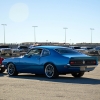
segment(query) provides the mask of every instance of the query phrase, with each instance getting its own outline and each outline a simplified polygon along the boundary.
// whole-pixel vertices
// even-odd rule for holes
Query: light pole
[[[70,46],[71,44],[71,38],[70,40]]]
[[[92,42],[92,30],[94,30],[94,28],[90,28],[91,32],[91,44]]]
[[[66,29],[69,29],[65,27],[66,28],[62,28],[65,29],[65,45],[66,43]]]
[[[31,26],[34,27],[34,46],[36,42],[36,40],[35,29],[35,28],[39,26]]]
[[[5,26],[7,26],[7,24],[0,24],[3,25],[4,29],[4,45],[5,43]]]

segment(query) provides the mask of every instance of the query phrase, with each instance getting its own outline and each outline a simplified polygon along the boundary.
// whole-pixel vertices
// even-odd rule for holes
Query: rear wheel
[[[80,72],[76,73],[72,73],[71,72],[72,76],[77,77],[82,77],[83,76],[85,72]]]
[[[44,71],[45,69],[45,74],[47,78],[57,78],[58,76],[58,72],[56,68],[53,64],[48,64],[46,65]]]
[[[18,73],[14,64],[13,63],[9,63],[7,67],[7,72],[9,76],[14,76],[18,75]]]

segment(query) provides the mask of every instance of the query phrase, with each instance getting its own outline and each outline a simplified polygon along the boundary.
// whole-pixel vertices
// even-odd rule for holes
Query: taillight
[[[96,61],[92,60],[93,61],[87,61],[86,64],[94,64],[92,65],[96,64]]]
[[[92,61],[93,64],[96,64],[96,61]]]
[[[74,61],[70,61],[69,64],[74,66],[85,65],[96,65],[96,60],[76,60]]]
[[[71,65],[75,63],[76,62],[72,61],[70,63]]]
[[[2,64],[2,62],[4,59],[5,58],[0,57],[0,64]]]
[[[2,62],[4,59],[5,58],[1,58]]]

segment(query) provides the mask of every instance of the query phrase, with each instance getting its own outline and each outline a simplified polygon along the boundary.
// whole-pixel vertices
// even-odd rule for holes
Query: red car
[[[4,58],[0,57],[0,73],[2,73],[6,70],[5,69],[2,65],[2,60],[3,62]]]

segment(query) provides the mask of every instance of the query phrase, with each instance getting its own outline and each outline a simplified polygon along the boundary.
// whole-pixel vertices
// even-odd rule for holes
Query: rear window
[[[70,49],[62,48],[57,48],[59,49],[55,49],[58,53],[62,54],[73,53],[80,53],[78,51]]]
[[[74,49],[82,49],[79,47],[74,47]]]
[[[8,46],[0,46],[0,48],[11,48]]]
[[[27,49],[29,47],[23,46],[18,47],[21,49]]]
[[[94,49],[90,47],[91,48],[86,48],[89,50],[90,49]]]

